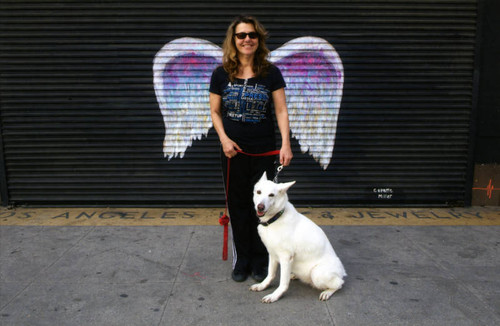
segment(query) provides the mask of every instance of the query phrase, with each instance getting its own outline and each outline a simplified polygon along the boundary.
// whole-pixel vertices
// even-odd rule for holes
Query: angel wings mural
[[[332,158],[338,117],[342,95],[344,75],[342,62],[334,47],[325,40],[317,37],[300,37],[286,43],[271,53],[269,60],[280,68],[287,85],[286,91],[291,133],[297,140],[303,153],[308,152],[323,169],[327,168]],[[169,159],[183,156],[194,140],[198,140],[207,135],[212,126],[210,114],[208,89],[212,72],[222,61],[222,49],[211,42],[201,39],[185,37],[174,40],[168,43],[156,54],[153,67],[155,91],[165,125],[165,138],[163,144],[163,154]]]

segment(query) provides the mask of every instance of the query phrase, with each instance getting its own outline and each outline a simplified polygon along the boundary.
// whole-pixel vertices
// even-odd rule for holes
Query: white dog
[[[256,211],[260,221],[258,232],[269,253],[269,267],[267,276],[262,282],[249,287],[253,291],[261,291],[267,288],[276,275],[278,263],[280,264],[280,282],[278,288],[272,293],[262,298],[262,302],[269,303],[277,301],[288,288],[291,278],[296,278],[323,291],[318,298],[323,301],[328,300],[332,294],[341,288],[344,282],[342,278],[347,275],[341,262],[322,229],[309,219],[298,212],[288,200],[287,191],[295,182],[277,184],[267,179],[266,172],[260,179],[255,185],[253,199]]]

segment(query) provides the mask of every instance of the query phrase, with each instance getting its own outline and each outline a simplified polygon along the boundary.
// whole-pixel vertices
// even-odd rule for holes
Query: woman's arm
[[[241,148],[227,136],[224,130],[222,119],[222,101],[221,96],[214,93],[210,93],[209,97],[211,116],[213,125],[218,135],[224,151],[225,155],[229,158],[234,157],[237,153],[236,149],[241,151]]]
[[[280,152],[280,163],[284,166],[288,166],[293,158],[293,154],[291,150],[290,140],[290,136],[289,121],[288,112],[286,104],[286,98],[284,88],[276,90],[272,93],[275,110],[276,117],[282,140],[282,146]]]

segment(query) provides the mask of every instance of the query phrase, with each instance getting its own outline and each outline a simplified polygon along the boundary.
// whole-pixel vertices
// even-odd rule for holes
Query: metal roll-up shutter
[[[213,130],[195,140],[180,155],[164,158],[163,145],[166,129],[154,85],[153,60],[165,44],[186,37],[202,39],[221,46],[228,23],[240,12],[257,16],[270,32],[269,49],[274,50],[299,37],[321,38],[334,47],[343,65],[343,86],[332,158],[320,165],[309,153],[302,153],[298,141],[293,139],[294,161],[280,176],[283,181],[298,180],[290,192],[294,204],[335,206],[350,205],[461,205],[468,201],[469,156],[471,119],[474,102],[474,80],[477,14],[477,0],[402,0],[380,1],[367,0],[289,1],[171,1],[153,2],[127,1],[31,1],[5,0],[0,3],[0,90],[1,138],[5,175],[2,190],[4,205],[95,205],[222,206],[224,200],[219,161],[218,139]],[[197,84],[195,77],[170,84]],[[325,139],[315,136],[320,147]]]

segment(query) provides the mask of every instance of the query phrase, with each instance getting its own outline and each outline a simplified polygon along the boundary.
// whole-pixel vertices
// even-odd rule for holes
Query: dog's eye
[[[260,192],[262,191],[258,190],[255,192],[259,195],[262,193]]]
[[[270,192],[269,197],[274,197],[275,196],[272,192],[271,194]]]

